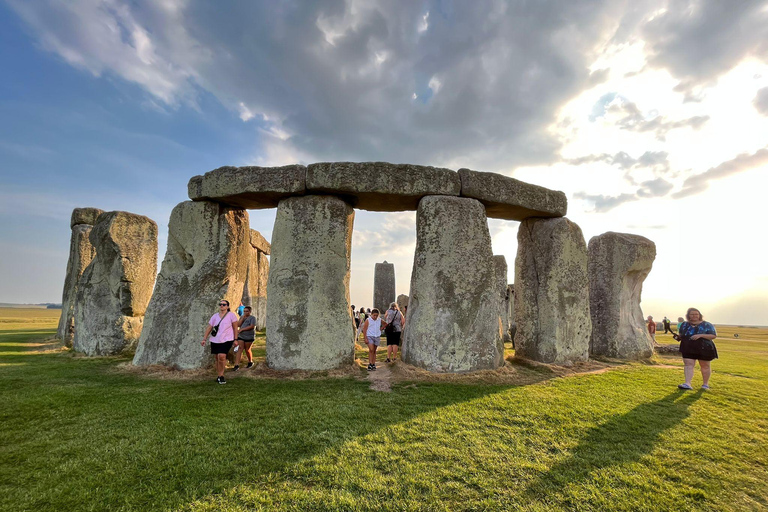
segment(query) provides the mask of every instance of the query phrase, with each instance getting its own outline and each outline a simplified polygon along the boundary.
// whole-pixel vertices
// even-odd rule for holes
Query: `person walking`
[[[211,353],[216,357],[215,363],[217,374],[217,383],[222,384],[226,384],[223,374],[226,366],[226,356],[233,344],[236,336],[238,319],[236,315],[231,312],[230,305],[226,299],[219,302],[219,312],[214,314],[210,319],[200,345],[204,347],[210,334]]]
[[[237,314],[239,317],[243,315],[245,306],[244,305],[242,301],[241,300],[240,304],[237,309]]]
[[[682,323],[677,334],[672,335],[681,342],[679,350],[683,358],[685,383],[678,385],[678,389],[689,390],[693,389],[691,383],[695,370],[695,364],[698,359],[703,381],[701,389],[706,391],[710,390],[709,381],[711,374],[711,361],[719,357],[713,340],[717,337],[715,327],[710,323],[705,321],[700,311],[695,308],[688,308],[686,315],[686,321]]]
[[[254,366],[252,352],[251,348],[255,338],[255,327],[256,323],[255,318],[252,314],[252,310],[251,306],[245,306],[243,314],[237,324],[238,329],[237,346],[233,371],[238,371],[240,367],[240,360],[244,351],[248,360],[246,368],[250,368]]]
[[[405,319],[396,302],[392,302],[384,317],[386,325],[385,333],[387,338],[387,363],[394,362],[396,359],[401,340],[402,331],[405,324]]]
[[[667,334],[668,332],[672,332],[670,320],[665,316],[662,321],[664,329],[664,334]]]
[[[656,324],[653,320],[653,316],[648,316],[647,319],[647,328],[650,335],[654,342],[656,342],[655,334],[656,332]]]
[[[368,371],[372,371],[376,370],[376,353],[381,341],[381,333],[383,328],[386,328],[386,322],[379,318],[379,310],[375,308],[371,311],[371,316],[365,320],[360,330],[365,334],[365,341],[369,349],[369,356]]]

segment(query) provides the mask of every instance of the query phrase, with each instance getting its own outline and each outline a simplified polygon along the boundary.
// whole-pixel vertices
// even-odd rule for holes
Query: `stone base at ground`
[[[588,358],[590,337],[592,328],[589,307],[589,286],[587,274],[587,250],[581,230],[576,224],[565,218],[549,219],[529,219],[521,223],[518,233],[518,251],[516,259],[514,294],[516,332],[515,337],[516,356],[541,362],[559,364],[583,361]]]
[[[272,239],[272,250],[268,283],[266,360],[269,367],[281,370],[326,370],[353,363],[354,357],[354,335],[349,294],[351,242],[354,217],[354,209],[341,199],[331,196],[310,195],[285,199],[279,203]]]
[[[144,328],[133,362],[137,365],[161,364],[182,369],[190,369],[208,366],[211,362],[209,345],[204,348],[200,345],[207,323],[212,315],[218,311],[218,300],[227,299],[234,309],[241,298],[246,275],[250,237],[248,215],[243,209],[227,207],[217,203],[201,201],[195,202],[189,201],[178,204],[172,212],[169,223],[168,245],[152,298],[147,310]]]
[[[73,350],[89,355],[112,355],[134,347],[141,333],[145,312],[150,299],[157,267],[157,225],[148,217],[118,211],[100,214],[90,233],[89,239],[96,252],[94,259],[84,271],[79,283],[75,313],[75,332],[73,340]]]
[[[653,340],[648,332],[643,313],[640,307],[642,288],[642,284],[651,270],[656,254],[655,244],[649,239],[636,235],[608,232],[590,239],[589,246],[590,306],[592,321],[592,332],[590,348],[590,355],[626,359],[643,359],[651,357],[653,353]]]
[[[417,242],[411,281],[408,314],[403,343],[403,361],[435,372],[463,372],[496,368],[503,365],[503,346],[499,333],[499,297],[496,283],[492,250],[485,210],[481,203],[473,199],[442,196],[429,196],[420,201],[417,212]]]

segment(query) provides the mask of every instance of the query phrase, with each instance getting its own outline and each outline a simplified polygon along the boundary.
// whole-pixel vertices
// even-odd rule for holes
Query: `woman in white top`
[[[204,346],[210,334],[211,352],[216,357],[217,383],[222,384],[227,383],[223,376],[226,365],[226,357],[233,344],[238,332],[237,322],[238,318],[230,309],[230,303],[226,300],[219,301],[219,312],[213,315],[209,321],[202,341],[200,346]],[[215,330],[215,334],[211,333]]]
[[[360,329],[364,333],[366,343],[369,349],[369,363],[367,369],[370,371],[376,370],[376,352],[381,342],[381,333],[387,324],[379,316],[379,309],[372,309],[370,317],[366,319]]]

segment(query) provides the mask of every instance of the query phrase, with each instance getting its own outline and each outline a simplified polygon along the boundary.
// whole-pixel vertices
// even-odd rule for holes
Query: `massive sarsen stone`
[[[587,274],[587,250],[581,230],[576,224],[565,218],[550,219],[530,219],[521,223],[518,233],[518,250],[516,260],[514,294],[516,328],[515,341],[516,355],[541,362],[559,364],[588,359],[591,324],[589,308],[589,286]]]
[[[72,349],[89,355],[109,355],[133,348],[141,333],[145,312],[151,296],[157,267],[157,224],[149,218],[126,212],[117,211],[100,214],[89,235],[90,241],[96,251],[95,257],[85,270],[80,280],[75,311],[75,331]]]
[[[391,303],[395,301],[396,295],[396,288],[394,264],[388,263],[385,259],[384,263],[375,263],[374,280],[374,284],[373,307],[379,309],[382,314],[388,309]]]
[[[245,306],[251,306],[257,330],[264,330],[266,323],[267,281],[269,269],[269,261],[265,256],[270,253],[270,244],[258,231],[250,229],[250,246],[247,269],[247,275],[243,291],[242,301]]]
[[[354,361],[354,335],[349,294],[351,240],[354,216],[354,209],[341,199],[331,196],[308,195],[283,199],[279,204],[272,239],[272,250],[268,283],[266,356],[268,366],[277,369],[327,370]]]
[[[397,296],[396,303],[397,303],[400,310],[401,311],[406,311],[404,310],[408,307],[409,301],[409,296],[404,294],[401,294]]]
[[[445,195],[458,196],[461,188],[460,179],[456,172],[449,169],[407,164],[393,164],[385,162],[333,162],[312,164],[307,167],[306,185],[308,193],[329,193],[342,196],[356,208],[374,211],[392,211],[415,210],[421,198],[428,195]]]
[[[250,209],[275,208],[281,199],[291,196],[303,195],[305,191],[306,167],[299,165],[289,165],[280,167],[259,167],[255,166],[239,167],[222,167],[209,172],[204,175],[191,178],[188,187],[189,198],[193,200],[210,200],[233,206]]]
[[[74,208],[71,219],[71,238],[69,256],[66,273],[62,297],[62,312],[59,323],[56,337],[63,340],[66,346],[71,346],[74,335],[74,313],[79,281],[85,269],[91,262],[95,255],[95,250],[89,241],[89,235],[96,218],[104,211],[94,208]]]
[[[487,217],[521,221],[531,217],[561,217],[565,215],[567,210],[567,199],[564,193],[560,191],[556,191],[523,182],[500,174],[474,171],[464,168],[457,171],[461,181],[461,196],[475,198],[486,206]]]
[[[137,365],[161,364],[183,369],[201,368],[210,364],[209,348],[200,345],[207,321],[218,310],[217,302],[225,298],[235,308],[241,297],[246,275],[247,253],[250,249],[248,215],[246,211],[212,202],[187,202],[179,203],[172,211],[169,223],[168,245],[152,298],[147,311],[144,328],[133,362]]]
[[[496,289],[498,297],[499,317],[499,329],[501,338],[503,342],[510,341],[509,332],[508,297],[507,293],[508,281],[508,267],[504,255],[494,255]]]
[[[592,322],[592,332],[590,348],[590,354],[625,359],[641,359],[650,357],[653,352],[653,340],[648,332],[640,305],[643,282],[649,273],[656,255],[656,247],[652,241],[641,236],[621,233],[608,232],[591,239],[589,243],[589,263],[590,307]]]
[[[403,361],[436,372],[461,372],[496,368],[503,365],[503,345],[499,333],[499,296],[496,284],[491,242],[484,206],[474,199],[443,196],[428,196],[421,200],[417,212],[417,240],[410,289],[409,307],[403,345]]]

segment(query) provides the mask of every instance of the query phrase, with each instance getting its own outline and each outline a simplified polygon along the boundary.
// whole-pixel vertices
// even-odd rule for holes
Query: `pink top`
[[[232,323],[236,323],[238,320],[237,316],[232,312],[228,312],[222,319],[218,313],[213,315],[209,321],[209,325],[213,327],[219,324],[218,335],[209,337],[211,343],[221,343],[234,340],[235,339],[235,335],[233,331]]]

